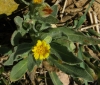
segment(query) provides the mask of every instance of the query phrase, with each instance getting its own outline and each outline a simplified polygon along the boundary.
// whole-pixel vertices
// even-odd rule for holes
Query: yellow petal
[[[39,46],[43,44],[42,43],[39,39],[37,42],[37,45],[35,46]]]
[[[40,54],[36,53],[35,52],[34,57],[36,60],[39,59],[39,55]]]
[[[40,60],[43,60],[44,59],[43,55],[40,55]]]
[[[45,45],[46,47],[46,42],[44,41],[42,41],[44,47]]]
[[[45,56],[45,58],[48,58],[49,54],[50,53],[46,53]]]
[[[33,53],[35,50],[36,52],[37,47],[36,46],[32,48]]]
[[[50,49],[50,45],[47,45],[47,49]]]

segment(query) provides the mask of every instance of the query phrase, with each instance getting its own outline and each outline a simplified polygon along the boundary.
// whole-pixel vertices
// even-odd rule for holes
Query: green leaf
[[[53,37],[52,38],[52,40],[54,40],[62,37],[62,34],[60,30],[58,29],[51,29],[51,31],[50,29],[48,33],[46,32],[41,33],[41,37],[40,35],[41,39],[43,39],[47,36]]]
[[[49,16],[44,18],[42,17],[36,17],[35,19],[39,20],[46,23],[53,24],[58,22],[58,19],[53,16]]]
[[[28,60],[28,71],[32,71],[34,67],[36,64],[36,62],[32,54],[33,53],[29,53]]]
[[[98,77],[97,76],[93,69],[91,69],[85,62],[85,68],[88,73],[92,76],[94,80]]]
[[[77,28],[76,27],[78,23],[78,20],[74,20],[74,24],[73,28]]]
[[[16,49],[14,56],[22,55],[23,54],[30,51],[33,45],[33,43],[21,43],[23,44],[19,44]]]
[[[75,64],[83,62],[82,61],[76,57],[73,53],[68,50],[67,47],[64,46],[60,44],[56,43],[51,43],[51,47],[59,54],[62,60],[63,61],[69,64]],[[55,56],[56,56],[56,55],[55,54]]]
[[[59,79],[56,73],[54,72],[49,72],[49,74],[51,78],[54,85],[63,85],[63,84]]]
[[[58,9],[58,5],[54,5],[51,7],[53,11],[51,14],[52,16],[57,17]]]
[[[77,30],[82,24],[83,24],[86,19],[86,15],[82,15],[84,16],[81,16],[76,27]]]
[[[55,55],[57,58],[61,60],[61,56],[59,54],[55,49],[51,48],[50,52],[51,50],[51,54]]]
[[[51,36],[47,36],[44,38],[44,42],[45,40],[47,44],[48,42],[48,44],[51,43],[52,39],[52,37]]]
[[[28,52],[22,54],[18,56],[13,55],[16,56],[14,57],[14,61],[17,62],[27,57],[28,56]]]
[[[83,56],[82,49],[81,45],[78,50],[77,57],[78,55],[78,58],[82,60],[83,61],[84,61]],[[84,62],[83,62],[79,64],[81,65],[80,66],[85,69]]]
[[[87,29],[89,33],[98,37],[100,37],[100,34],[95,31],[96,30],[91,29]]]
[[[86,18],[86,15],[89,9],[92,5],[95,0],[91,0],[91,1],[88,7],[83,15],[84,16],[81,16],[76,27],[76,29],[79,29],[80,27],[84,22]]]
[[[14,19],[15,24],[19,27],[18,28],[22,27],[22,24],[23,20],[20,16],[16,16]]]
[[[8,57],[10,58],[6,61],[5,61],[3,65],[7,66],[8,65],[13,65],[15,55],[14,57],[14,53],[13,53]]]
[[[39,67],[42,62],[42,61],[38,59],[37,61],[36,59],[36,65]]]
[[[77,57],[78,55],[78,59],[79,58],[84,61],[83,55],[84,56],[82,52],[82,46],[79,46]],[[85,63],[83,61],[81,64],[80,62],[80,67],[84,68],[85,70]],[[87,80],[84,80],[85,85],[89,85],[88,84]],[[89,72],[89,74],[90,74],[90,73]]]
[[[14,19],[15,23],[17,25],[17,29],[20,33],[22,37],[23,36],[27,33],[28,28],[26,31],[25,28],[23,28],[22,24],[23,26],[23,18],[19,17],[21,16],[16,16]]]
[[[73,42],[69,41],[67,37],[66,36],[62,36],[62,37],[54,40],[54,42],[56,42],[62,45],[67,47],[69,51],[73,52],[75,48],[75,46]]]
[[[55,66],[56,64],[57,69],[58,67],[59,69],[67,74],[72,75],[74,77],[79,77],[84,79],[88,81],[93,81],[93,79],[89,73],[84,69],[76,65],[70,65],[63,63],[61,64],[55,60],[51,57],[49,59]]]
[[[80,32],[76,31],[75,30],[64,27],[59,27],[59,30],[65,34],[68,38],[68,40],[69,40],[73,42],[77,42],[81,44],[90,45],[92,44],[93,45],[99,44],[100,43],[100,39],[95,38],[91,37],[89,37]]]
[[[27,32],[29,29],[25,30],[24,28],[20,28],[19,30],[22,36],[24,36]]]
[[[22,36],[20,32],[16,30],[17,31],[14,31],[11,37],[11,44],[14,46],[20,43],[19,42],[19,41]]]
[[[51,27],[52,26],[46,23],[42,23],[42,26],[40,27],[40,31],[46,30],[47,29]]]
[[[54,42],[56,42],[60,44],[69,48],[70,42],[66,36],[62,36],[62,37],[54,40]]]
[[[52,36],[52,38],[56,39],[57,38],[61,38],[62,36],[62,32],[58,29],[51,29],[48,34],[48,35]]]
[[[10,76],[10,80],[12,81],[16,81],[22,77],[25,73],[27,70],[27,59],[25,59],[21,61],[14,66],[11,71]]]
[[[23,44],[18,44],[20,45],[16,46],[16,48],[12,54],[11,54],[9,58],[5,63],[4,61],[4,65],[13,65],[14,60],[15,61],[22,60],[20,59],[24,58],[28,56],[28,53],[31,49],[33,45],[32,43],[21,43]]]

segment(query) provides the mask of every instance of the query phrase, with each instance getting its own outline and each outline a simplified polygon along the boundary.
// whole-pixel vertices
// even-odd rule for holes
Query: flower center
[[[41,46],[38,47],[37,52],[38,53],[42,55],[44,55],[46,52],[46,48],[41,45]]]

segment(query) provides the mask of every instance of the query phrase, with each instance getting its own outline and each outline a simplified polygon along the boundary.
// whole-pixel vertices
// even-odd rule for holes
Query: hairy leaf
[[[36,62],[32,54],[33,53],[29,53],[28,60],[28,70],[31,71],[32,71],[34,67],[36,64]]]
[[[23,44],[19,44],[16,49],[14,56],[22,55],[23,54],[30,51],[33,45],[32,43],[21,43]]]
[[[49,74],[52,80],[54,85],[63,85],[61,81],[59,79],[56,73],[54,72],[49,72]]]
[[[45,17],[36,17],[36,19],[46,23],[53,24],[58,22],[58,19],[52,16],[48,16],[48,17],[43,18]]]
[[[14,53],[12,53],[9,57],[9,58],[6,62],[5,61],[3,65],[8,66],[6,65],[10,66],[8,65],[13,65],[14,59]]]
[[[21,61],[14,66],[11,71],[10,76],[10,80],[12,81],[16,81],[22,77],[25,73],[27,70],[27,59],[25,59]]]
[[[93,79],[89,73],[84,69],[76,65],[69,65],[64,63],[60,63],[55,60],[53,59],[55,58],[50,57],[49,60],[50,58],[50,62],[51,60],[53,64],[56,65],[57,69],[58,67],[59,69],[67,74],[72,75],[74,77],[80,77],[88,81],[93,81]]]
[[[89,37],[80,32],[76,31],[75,30],[64,27],[60,27],[60,29],[59,30],[65,34],[68,38],[70,41],[80,43],[81,44],[90,45],[92,45],[90,44],[95,45],[100,43],[100,39],[95,38],[91,37]]]
[[[69,64],[75,64],[83,62],[78,58],[71,52],[67,49],[68,48],[60,44],[56,43],[51,43],[51,47],[59,54],[61,60]],[[57,57],[59,58],[58,55]],[[56,56],[56,55],[55,54],[55,56]]]
[[[19,41],[22,36],[20,32],[16,30],[16,32],[15,30],[11,37],[11,44],[14,46],[20,43],[19,42]]]

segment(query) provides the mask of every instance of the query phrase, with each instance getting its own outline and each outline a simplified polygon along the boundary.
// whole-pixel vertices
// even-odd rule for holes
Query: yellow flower
[[[50,53],[50,45],[48,44],[44,41],[38,40],[36,46],[35,45],[32,49],[33,55],[34,53],[34,57],[37,61],[37,59],[42,60],[48,58]]]
[[[40,4],[44,1],[42,0],[33,0],[33,3]]]

